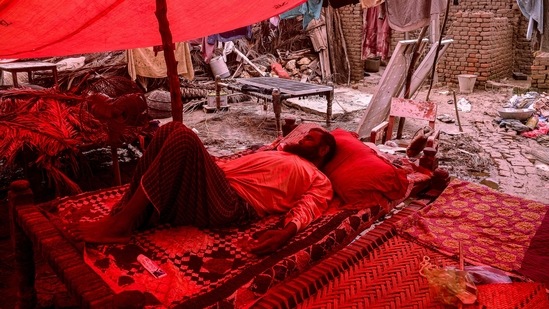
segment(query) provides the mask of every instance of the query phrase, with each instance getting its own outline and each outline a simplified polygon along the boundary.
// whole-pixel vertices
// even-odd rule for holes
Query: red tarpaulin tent
[[[46,0],[0,0],[0,58],[34,58],[71,55],[86,53],[127,49],[162,45],[158,22],[155,16],[156,4],[155,0],[106,0],[84,1],[78,0],[68,1]],[[186,0],[167,0],[167,16],[170,26],[173,42],[180,42],[226,31],[253,24],[284,12],[305,1],[303,0],[260,0],[248,1],[226,0],[222,1]]]
[[[82,1],[24,0],[0,0],[0,58],[36,58],[128,49],[161,45],[168,51],[172,42],[181,42],[231,30],[253,24],[292,9],[305,0],[268,0],[246,1],[228,0],[220,1],[164,0],[135,0],[131,1],[115,0]],[[182,121],[182,104],[173,51],[165,53],[172,103],[173,121]]]

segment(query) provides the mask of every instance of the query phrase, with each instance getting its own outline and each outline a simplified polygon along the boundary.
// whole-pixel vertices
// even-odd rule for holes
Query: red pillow
[[[332,183],[333,188],[336,194],[340,196],[345,203],[350,204],[357,204],[363,207],[381,206],[385,206],[388,202],[400,199],[405,196],[408,186],[408,181],[405,170],[400,169],[391,164],[388,160],[379,155],[371,148],[367,146],[358,139],[358,135],[342,129],[336,129],[331,132],[336,139],[337,147],[334,158],[323,168],[324,173],[328,176]]]

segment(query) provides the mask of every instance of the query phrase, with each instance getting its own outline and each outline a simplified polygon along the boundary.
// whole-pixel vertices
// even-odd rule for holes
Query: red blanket
[[[460,180],[455,179],[434,202],[403,223],[401,227],[402,234],[440,251],[453,255],[458,254],[458,243],[462,243],[465,259],[472,263],[490,265],[508,271],[517,273],[544,284],[549,287],[549,273],[546,268],[549,263],[549,205],[499,192],[484,186]]]

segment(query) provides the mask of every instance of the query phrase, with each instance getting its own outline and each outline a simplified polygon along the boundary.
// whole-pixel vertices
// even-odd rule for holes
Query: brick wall
[[[535,58],[531,67],[532,72],[531,76],[532,80],[532,88],[537,89],[541,91],[549,92],[549,52],[537,52]]]
[[[456,85],[458,74],[468,73],[480,75],[477,80],[476,87],[482,87],[487,80],[494,80],[511,77],[513,72],[520,72],[526,74],[531,74],[531,66],[534,60],[533,52],[536,48],[532,42],[526,40],[526,31],[527,21],[520,11],[515,0],[459,0],[459,5],[454,5],[452,0],[444,37],[454,39],[454,43],[449,47],[444,57],[440,59],[437,72],[439,82]],[[393,48],[399,40],[404,39],[404,33],[394,31],[392,41]],[[416,38],[416,34],[412,33],[409,38]],[[441,24],[444,17],[441,16]]]
[[[513,30],[506,17],[495,17],[495,13],[482,11],[459,11],[454,14],[455,19],[449,27],[447,37],[452,38],[454,41],[447,50],[438,67],[439,80],[453,86],[457,85],[457,74],[474,74],[478,75],[476,86],[482,86],[489,80],[498,80],[512,75],[513,63],[513,51],[511,47],[513,42]]]
[[[348,5],[338,9],[341,16],[341,21],[351,70],[351,81],[362,81],[364,77],[364,62],[361,58],[362,34],[362,10],[360,4]]]

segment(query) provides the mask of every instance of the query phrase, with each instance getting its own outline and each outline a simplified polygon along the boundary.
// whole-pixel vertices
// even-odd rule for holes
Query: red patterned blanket
[[[244,308],[248,306],[271,287],[291,276],[299,273],[351,241],[362,231],[386,213],[378,207],[359,210],[339,210],[335,204],[325,215],[301,232],[287,245],[275,254],[259,257],[245,251],[246,240],[258,231],[274,227],[282,223],[282,216],[271,216],[251,225],[220,229],[199,229],[192,227],[179,227],[161,226],[134,235],[128,245],[114,245],[86,246],[85,260],[122,299],[140,300],[147,306],[186,308],[199,308],[215,306]],[[122,186],[72,197],[60,201],[56,208],[49,210],[49,216],[63,226],[70,222],[85,220],[94,220],[108,213],[113,204],[121,197],[126,187]],[[141,253],[157,263],[168,275],[158,279],[152,276],[136,259]]]
[[[414,216],[403,222],[401,228],[402,234],[447,254],[454,255],[458,254],[458,244],[462,243],[465,259],[474,264],[490,265],[510,272],[514,272],[549,286],[549,273],[545,265],[549,265],[549,205],[499,192],[484,186],[460,180],[454,179],[436,201],[420,211]]]

